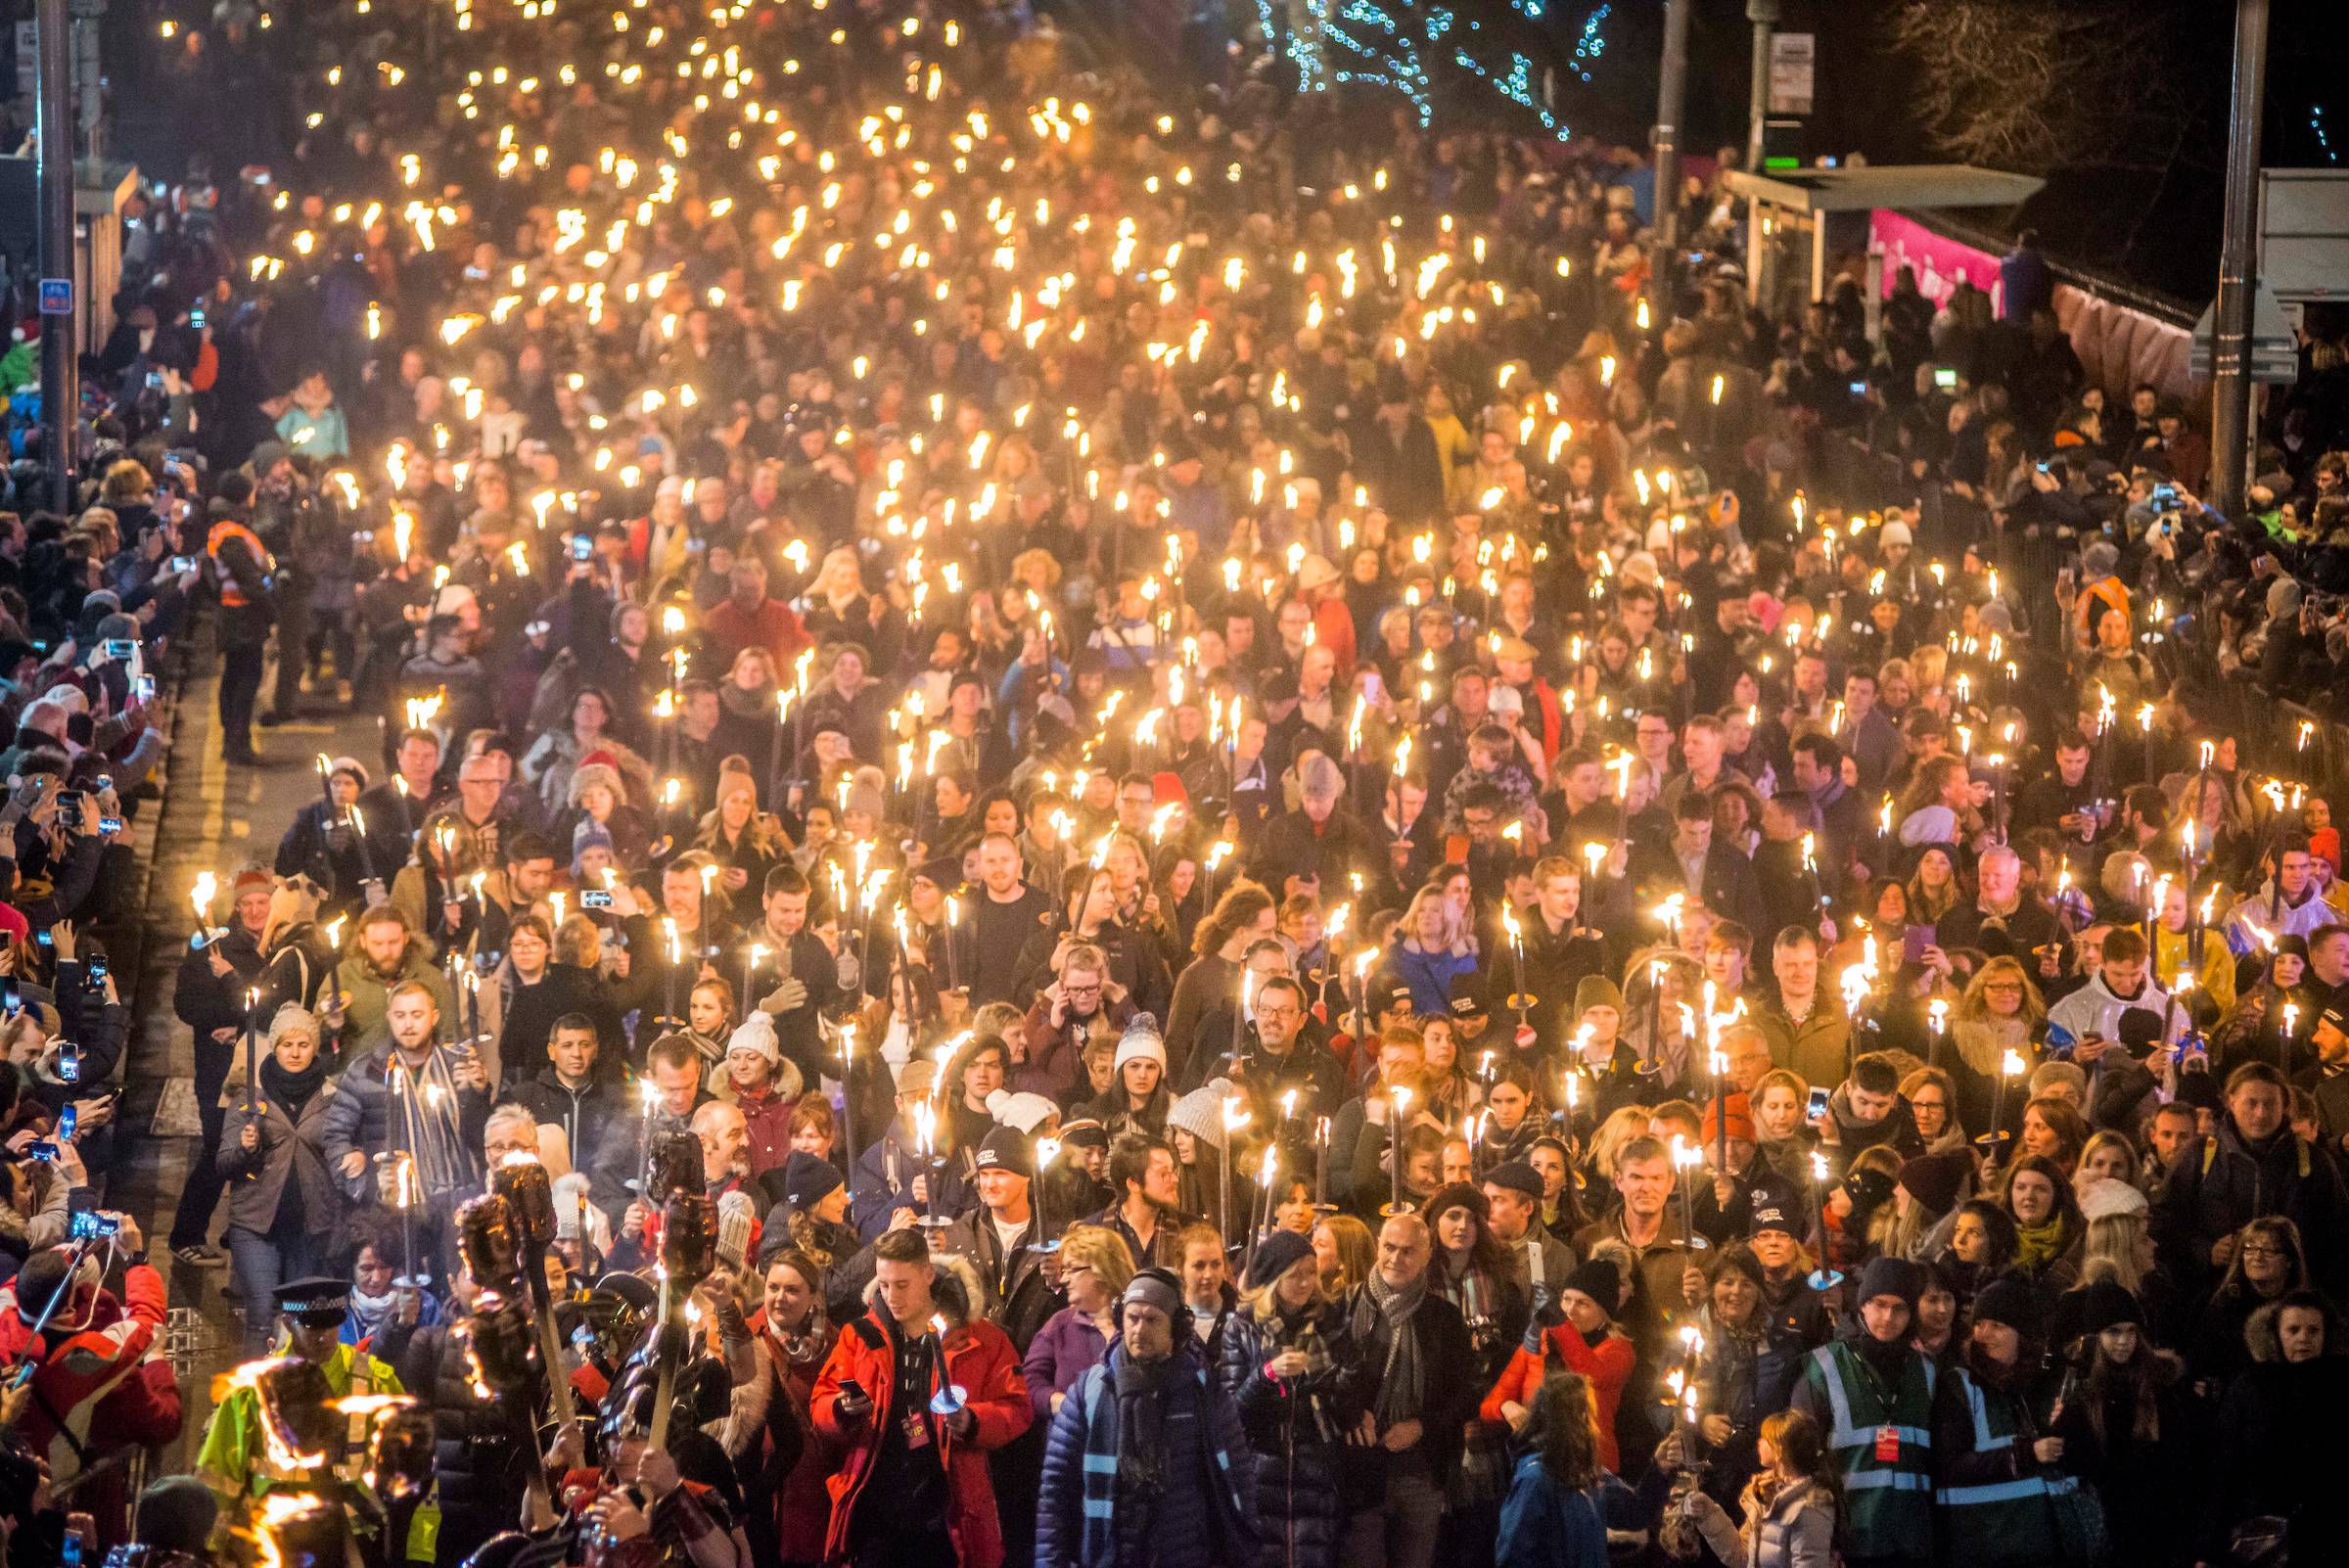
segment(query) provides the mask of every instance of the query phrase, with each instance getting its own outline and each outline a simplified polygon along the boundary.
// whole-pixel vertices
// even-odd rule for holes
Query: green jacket
[[[1855,1559],[1894,1558],[1922,1562],[1932,1557],[1934,1541],[1933,1434],[1936,1378],[1934,1365],[1913,1349],[1906,1354],[1897,1385],[1888,1387],[1847,1339],[1838,1339],[1810,1354],[1792,1403],[1819,1421],[1841,1468],[1848,1508],[1850,1552]]]

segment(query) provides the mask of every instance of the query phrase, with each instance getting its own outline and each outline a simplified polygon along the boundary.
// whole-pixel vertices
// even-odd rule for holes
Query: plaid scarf
[[[1389,1340],[1372,1413],[1381,1429],[1420,1416],[1423,1399],[1422,1370],[1413,1319],[1428,1291],[1424,1274],[1400,1290],[1389,1287],[1378,1270],[1372,1269],[1356,1306],[1351,1326],[1359,1342],[1370,1343],[1383,1328]]]

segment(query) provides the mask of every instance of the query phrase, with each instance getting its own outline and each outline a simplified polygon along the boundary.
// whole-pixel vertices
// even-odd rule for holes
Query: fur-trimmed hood
[[[935,1270],[933,1297],[938,1313],[946,1319],[950,1329],[962,1326],[983,1314],[974,1304],[985,1304],[987,1297],[982,1281],[971,1259],[955,1253],[934,1253],[931,1260]],[[877,1278],[867,1282],[862,1294],[865,1307],[873,1310],[877,1304],[878,1282]]]
[[[2277,1319],[2287,1301],[2294,1306],[2312,1305],[2307,1297],[2294,1292],[2292,1297],[2267,1303],[2252,1311],[2245,1322],[2242,1336],[2253,1362],[2261,1364],[2280,1364],[2283,1363]],[[2326,1358],[2341,1356],[2340,1339],[2343,1327],[2339,1314],[2328,1305],[2320,1300],[2314,1304],[2323,1314],[2326,1320],[2325,1341]]]

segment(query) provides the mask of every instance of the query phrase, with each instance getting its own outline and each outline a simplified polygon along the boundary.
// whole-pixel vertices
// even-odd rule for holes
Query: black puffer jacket
[[[2333,1290],[2344,1275],[2345,1254],[2337,1239],[2349,1223],[2349,1194],[2328,1150],[2302,1141],[2287,1127],[2255,1143],[2244,1137],[2231,1114],[2222,1117],[2216,1133],[2183,1155],[2152,1202],[2148,1224],[2166,1269],[2189,1289],[2214,1285],[2213,1243],[2262,1215],[2281,1215],[2296,1222],[2308,1251],[2311,1271],[2319,1287]]]
[[[1221,1375],[1238,1407],[1254,1474],[1256,1568],[1330,1568],[1337,1560],[1343,1518],[1336,1472],[1341,1428],[1335,1382],[1344,1352],[1345,1318],[1335,1308],[1315,1306],[1295,1317],[1261,1321],[1245,1307],[1228,1315],[1221,1330]],[[1317,1338],[1324,1353],[1321,1368],[1285,1383],[1267,1376],[1265,1365],[1281,1352]]]

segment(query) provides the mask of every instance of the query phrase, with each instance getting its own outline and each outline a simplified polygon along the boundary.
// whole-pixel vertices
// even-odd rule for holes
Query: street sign
[[[2263,280],[2255,286],[2249,376],[2256,385],[2291,385],[2299,376],[2298,342],[2274,292]],[[2210,380],[2215,309],[2215,300],[2195,323],[2189,349],[2189,376],[2198,381]]]
[[[63,316],[70,315],[73,310],[73,285],[71,279],[42,278],[38,284],[39,314]]]
[[[1771,37],[1768,114],[1773,115],[1809,115],[1812,112],[1814,95],[1815,35],[1805,32],[1773,32]]]

